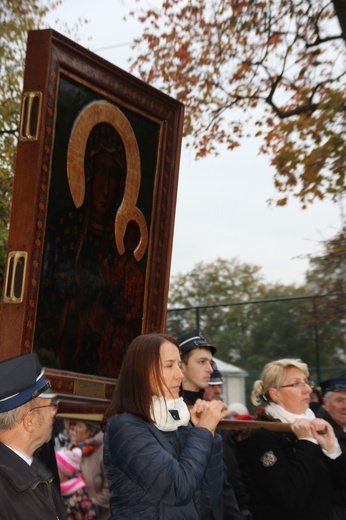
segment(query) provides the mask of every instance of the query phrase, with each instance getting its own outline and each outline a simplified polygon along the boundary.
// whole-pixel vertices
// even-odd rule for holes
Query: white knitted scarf
[[[315,415],[309,407],[303,414],[297,414],[289,412],[279,405],[275,403],[271,402],[270,404],[266,406],[265,411],[266,413],[274,418],[279,420],[284,423],[292,423],[298,419],[306,419],[310,421],[315,420]]]
[[[187,425],[190,419],[190,414],[186,404],[182,397],[175,399],[167,399],[163,397],[153,396],[151,415],[157,428],[162,431],[174,431],[178,429],[178,427]]]

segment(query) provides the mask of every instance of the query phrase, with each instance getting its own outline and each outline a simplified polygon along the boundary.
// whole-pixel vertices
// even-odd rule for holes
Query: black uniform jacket
[[[339,512],[337,518],[341,518],[346,519],[346,480],[345,476],[341,479],[337,476],[334,480],[334,490],[333,497],[334,507],[338,508]],[[337,423],[333,419],[325,409],[322,407],[316,412],[316,416],[324,419],[329,422],[332,426],[335,434],[339,442],[340,447],[342,451],[344,459],[346,465],[346,433],[341,426]]]
[[[27,464],[24,460],[2,443],[0,441],[0,520],[65,520],[67,515],[62,505],[61,500],[56,491],[55,487],[52,483],[52,477],[49,471],[44,468],[38,461],[35,461],[35,469]]]
[[[247,484],[252,496],[252,508],[255,520],[324,520],[329,520],[331,513],[333,486],[333,479],[345,475],[346,468],[343,456],[333,460],[327,457],[318,445],[306,440],[299,440],[292,434],[270,431],[266,429],[250,430],[246,436],[245,432],[241,432],[238,446],[243,463],[242,468],[247,475]]]

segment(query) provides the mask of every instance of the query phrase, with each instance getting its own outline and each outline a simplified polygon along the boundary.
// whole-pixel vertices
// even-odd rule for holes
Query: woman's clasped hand
[[[195,427],[202,427],[206,428],[211,431],[213,435],[215,431],[219,422],[225,418],[230,415],[230,412],[225,404],[221,401],[212,401],[208,402],[201,399],[198,399],[190,410],[191,421]]]

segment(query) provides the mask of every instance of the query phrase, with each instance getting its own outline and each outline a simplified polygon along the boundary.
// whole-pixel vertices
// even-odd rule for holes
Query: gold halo
[[[140,241],[134,252],[135,258],[139,261],[143,256],[146,250],[148,241],[148,231],[145,219],[141,211],[136,206],[140,187],[141,173],[140,155],[137,140],[129,120],[116,106],[104,100],[93,102],[86,106],[77,118],[71,132],[67,154],[67,177],[72,198],[76,208],[82,207],[85,197],[85,180],[84,163],[87,141],[91,131],[97,124],[108,123],[118,132],[124,144],[126,159],[126,178],[124,196],[115,220],[115,240],[119,254],[124,254],[125,248],[123,240],[129,220],[134,220],[140,228]]]

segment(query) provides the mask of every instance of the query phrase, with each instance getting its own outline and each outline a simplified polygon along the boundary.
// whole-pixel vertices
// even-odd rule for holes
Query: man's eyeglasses
[[[55,402],[51,402],[49,405],[45,405],[34,407],[30,409],[30,412],[36,409],[44,408],[49,407],[51,412],[54,413],[56,413],[58,409],[59,405],[59,401],[53,401]]]
[[[288,387],[297,388],[302,388],[307,385],[308,386],[311,388],[314,388],[314,382],[310,380],[304,380],[306,381],[302,381],[293,383],[286,385],[282,385],[277,388],[290,388]]]

